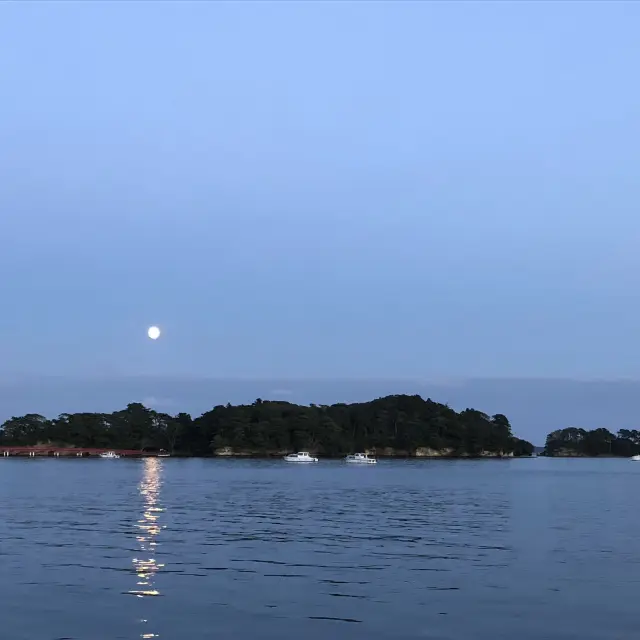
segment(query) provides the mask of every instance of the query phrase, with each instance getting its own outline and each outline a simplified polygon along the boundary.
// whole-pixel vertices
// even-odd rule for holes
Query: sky
[[[640,378],[638,272],[640,167],[639,2],[150,2],[0,2],[0,375],[211,376],[234,378],[434,378],[463,377]],[[158,342],[145,337],[151,323],[164,329]]]

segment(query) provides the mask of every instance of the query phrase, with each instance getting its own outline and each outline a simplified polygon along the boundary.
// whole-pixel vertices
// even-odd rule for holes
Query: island
[[[448,406],[417,395],[392,395],[361,403],[324,405],[299,405],[284,401],[257,400],[247,405],[218,405],[195,419],[187,413],[171,415],[153,410],[140,403],[131,403],[125,409],[111,413],[81,413],[63,414],[51,420],[37,414],[13,417],[0,426],[0,447],[62,447],[72,452],[74,448],[152,451],[167,450],[173,455],[194,456],[237,456],[274,457],[301,450],[328,457],[337,457],[362,450],[382,457],[441,457],[462,458],[532,456],[533,444],[514,436],[508,419],[504,414],[488,415],[472,408],[457,412]]]
[[[589,430],[573,427],[553,431],[547,436],[544,450],[541,455],[551,457],[630,457],[640,454],[640,432],[636,430],[620,429],[616,435],[605,428]]]

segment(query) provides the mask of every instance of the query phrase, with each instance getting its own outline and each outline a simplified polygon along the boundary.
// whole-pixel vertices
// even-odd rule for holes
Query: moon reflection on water
[[[130,594],[141,598],[157,596],[161,595],[155,584],[156,573],[165,566],[157,562],[155,555],[156,547],[158,546],[157,537],[163,528],[160,523],[160,517],[164,510],[159,503],[162,463],[161,459],[149,457],[143,460],[143,476],[139,486],[139,493],[143,500],[143,515],[136,523],[137,533],[136,538],[139,544],[140,555],[132,560],[134,570],[137,578],[136,589],[129,591]],[[156,633],[142,633],[141,637],[146,639],[158,637]],[[148,623],[147,619],[143,619],[143,623]]]

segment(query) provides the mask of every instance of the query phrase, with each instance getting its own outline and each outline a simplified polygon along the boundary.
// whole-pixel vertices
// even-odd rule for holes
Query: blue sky
[[[0,374],[125,375],[146,374],[276,378],[319,377],[640,377],[638,272],[640,168],[639,4],[607,2],[375,2],[182,2],[0,3],[0,77]],[[165,334],[155,343],[145,338],[147,325],[160,324]]]

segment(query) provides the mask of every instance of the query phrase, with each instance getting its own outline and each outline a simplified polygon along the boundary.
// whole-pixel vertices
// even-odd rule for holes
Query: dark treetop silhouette
[[[185,412],[172,416],[149,409],[139,403],[129,404],[126,409],[112,413],[87,413],[65,414],[50,420],[36,414],[10,418],[0,428],[0,446],[29,446],[47,443],[59,446],[125,449],[167,449],[174,453],[198,456],[215,454],[269,456],[300,450],[308,450],[328,456],[336,456],[355,451],[370,450],[380,455],[417,456],[449,456],[453,457],[531,455],[534,446],[513,436],[508,419],[502,414],[491,416],[470,408],[458,413],[449,407],[415,395],[394,395],[363,403],[301,406],[282,401],[264,401],[260,399],[249,405],[217,406],[195,419]]]
[[[630,457],[640,453],[640,432],[636,430],[620,429],[616,435],[604,428],[600,428],[589,431],[580,428],[570,427],[565,429],[554,431],[547,436],[545,447],[543,454],[547,456],[558,457],[570,457],[617,456]]]

